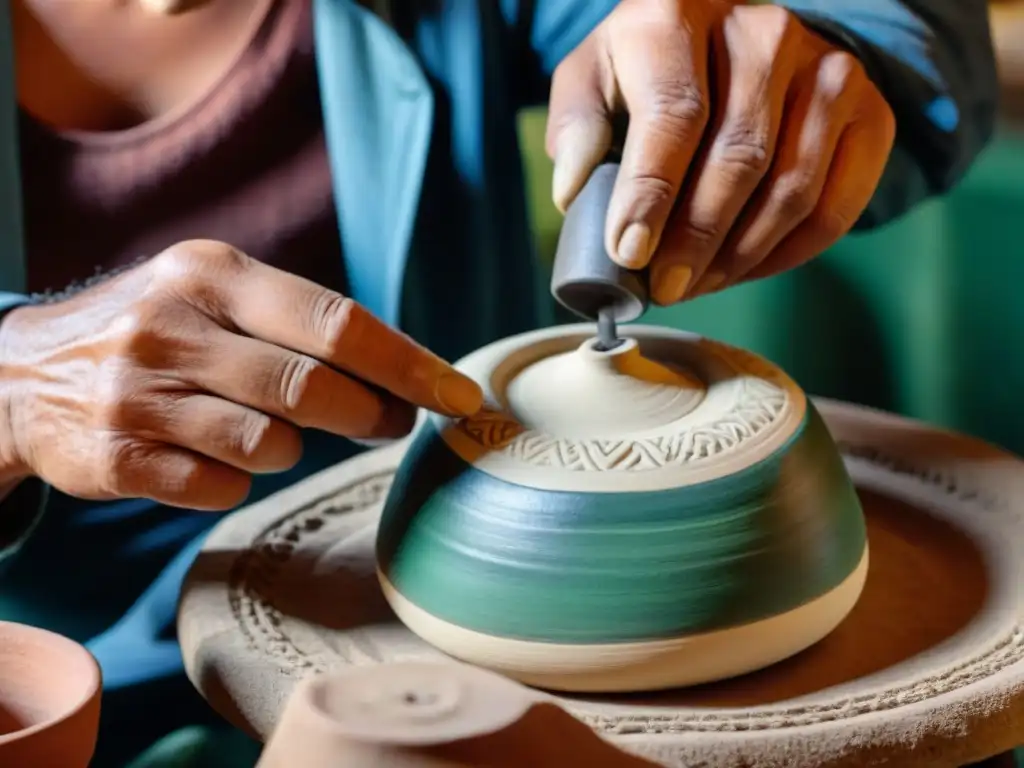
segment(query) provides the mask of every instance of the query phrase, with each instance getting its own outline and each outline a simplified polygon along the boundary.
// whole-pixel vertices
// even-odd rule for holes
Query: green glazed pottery
[[[413,438],[386,503],[377,541],[378,573],[387,600],[408,628],[447,654],[542,688],[576,692],[650,690],[702,683],[753,671],[795,654],[826,636],[851,611],[863,588],[868,560],[863,514],[841,458],[820,416],[800,388],[774,365],[747,352],[674,330],[645,326],[625,327],[626,342],[606,352],[595,343],[592,324],[544,329],[503,340],[465,357],[457,366],[483,385],[488,404],[478,417],[457,421],[431,414]]]

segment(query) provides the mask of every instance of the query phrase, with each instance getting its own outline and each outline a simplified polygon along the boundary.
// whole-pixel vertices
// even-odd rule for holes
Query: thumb
[[[593,171],[605,158],[612,145],[613,131],[608,100],[602,92],[600,69],[596,59],[585,46],[572,54],[560,64],[553,75],[546,135],[547,154],[555,161],[552,191],[553,202],[563,214],[585,184]]]

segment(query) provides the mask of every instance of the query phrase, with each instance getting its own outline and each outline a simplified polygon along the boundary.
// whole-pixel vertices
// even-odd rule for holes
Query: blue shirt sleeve
[[[846,46],[859,57],[897,116],[897,142],[881,183],[856,228],[873,228],[891,221],[928,198],[946,192],[960,181],[993,134],[998,100],[998,80],[985,0],[778,0],[810,28]],[[503,0],[505,15],[528,31],[530,47],[536,53],[538,73],[549,77],[556,67],[617,4],[608,0]],[[537,102],[547,97],[546,87],[535,86],[526,92]]]

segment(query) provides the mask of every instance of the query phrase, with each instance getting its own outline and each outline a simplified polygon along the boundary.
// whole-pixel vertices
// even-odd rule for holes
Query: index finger
[[[315,358],[386,390],[405,401],[446,415],[474,415],[482,406],[482,391],[476,383],[403,333],[390,327],[353,300],[310,281],[253,260],[247,260],[229,288],[229,318],[243,333]]]
[[[698,149],[709,115],[707,76],[708,41],[706,28],[700,24],[687,23],[682,17],[666,18],[661,14],[653,14],[651,18],[633,22],[632,28],[619,32],[611,44],[617,83],[629,115],[629,123],[619,175],[609,208],[606,232],[606,248],[615,261],[625,268],[640,269],[647,265],[657,246],[690,165]]]

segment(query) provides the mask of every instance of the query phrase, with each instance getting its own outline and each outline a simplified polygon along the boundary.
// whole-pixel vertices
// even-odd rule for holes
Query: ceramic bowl
[[[101,681],[100,669],[94,658],[84,647],[60,635],[37,628],[8,622],[0,622],[0,766],[21,767],[87,768],[94,752],[99,724]]]
[[[865,580],[868,558],[863,511],[838,451],[819,414],[795,382],[773,364],[748,352],[675,330],[645,326],[623,329],[630,341],[608,352],[594,345],[592,324],[547,329],[506,339],[471,354],[457,365],[484,386],[488,406],[475,418],[457,421],[431,415],[418,428],[388,497],[377,539],[378,573],[387,600],[409,629],[447,654],[539,687],[567,691],[626,691],[668,688],[717,680],[765,667],[812,645],[836,627],[856,603]]]

